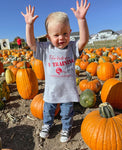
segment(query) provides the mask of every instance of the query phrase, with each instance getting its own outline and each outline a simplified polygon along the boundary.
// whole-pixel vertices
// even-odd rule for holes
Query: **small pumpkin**
[[[80,66],[81,70],[84,70],[85,71],[89,63],[87,60],[82,61],[80,62]]]
[[[97,76],[100,80],[105,81],[108,79],[115,77],[115,70],[114,65],[110,62],[103,62],[105,63],[100,63],[97,68]]]
[[[83,91],[87,89],[89,89],[95,92],[96,93],[98,93],[101,89],[102,86],[101,85],[100,81],[97,79],[93,79],[92,81],[92,75],[91,77],[90,73],[86,72],[87,78],[88,79],[81,80],[79,84],[79,87],[81,91]]]
[[[16,80],[15,76],[11,70],[9,69],[8,68],[5,72],[5,77],[7,84],[10,84],[15,82]]]
[[[109,102],[112,106],[112,107],[120,109],[122,109],[122,66],[119,70],[119,79],[115,78],[107,79],[109,80],[105,81],[102,87],[101,92],[101,98],[102,102]]]
[[[91,90],[89,89],[87,89],[81,93],[80,96],[80,105],[86,108],[89,107],[93,107],[95,105],[96,101],[96,97],[95,93]]]
[[[85,55],[82,56],[82,61],[88,61],[89,57],[89,56],[85,54]]]
[[[115,114],[111,105],[110,104],[105,102],[106,103],[101,103],[99,106],[99,110],[94,110],[87,115],[84,119],[81,125],[81,135],[84,141],[89,147],[92,150],[121,150],[122,148],[122,114],[116,115]]]
[[[75,62],[75,65],[79,66],[81,61],[80,57],[79,59],[78,57]]]
[[[26,61],[19,61],[16,65],[17,68],[21,68],[24,67],[25,62],[26,63],[26,67],[29,68],[31,67],[30,63]]]
[[[33,116],[42,120],[43,120],[43,111],[44,105],[43,94],[41,93],[37,95],[33,98],[33,99],[30,106],[30,109]],[[57,115],[60,109],[60,105],[58,103],[55,113],[55,117]]]
[[[99,65],[101,63],[107,62],[110,62],[111,61],[110,57],[106,56],[100,56],[99,60],[98,61]]]
[[[6,80],[2,79],[0,81],[0,100],[5,101],[9,100],[10,96],[10,91],[9,87],[6,82]]]
[[[35,94],[36,96],[38,92],[38,81],[36,76],[33,70],[31,69],[33,68],[28,68],[27,69],[26,64],[25,62],[25,67],[23,69],[19,69],[17,72],[16,77],[16,81],[17,89],[20,95],[23,99],[30,99],[34,98]]]
[[[92,77],[93,76],[96,76],[97,74],[97,69],[98,63],[96,62],[92,62],[89,64],[88,65],[86,69],[86,71],[90,73]]]

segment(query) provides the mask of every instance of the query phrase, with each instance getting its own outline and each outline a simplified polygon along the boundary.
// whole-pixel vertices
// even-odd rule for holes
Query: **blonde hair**
[[[54,12],[50,14],[49,14],[45,21],[45,26],[47,34],[48,32],[48,26],[50,22],[54,21],[62,23],[70,26],[69,19],[67,14],[63,12]]]

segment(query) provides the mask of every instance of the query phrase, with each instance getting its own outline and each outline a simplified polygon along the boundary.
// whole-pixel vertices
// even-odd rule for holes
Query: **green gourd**
[[[96,101],[96,97],[95,93],[91,90],[89,89],[87,89],[83,91],[80,95],[80,105],[86,108],[91,107],[93,107],[95,105]]]

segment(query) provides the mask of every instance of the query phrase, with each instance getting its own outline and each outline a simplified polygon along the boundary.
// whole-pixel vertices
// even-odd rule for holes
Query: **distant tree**
[[[25,39],[22,38],[18,36],[16,37],[15,37],[13,42],[16,42],[18,38],[20,38],[22,42],[26,43],[25,42]]]
[[[22,42],[22,47],[26,46],[27,45],[25,41],[26,40],[22,38],[18,36],[17,37],[16,36],[12,42],[10,42],[10,45],[11,49],[17,48],[16,49],[18,48],[17,42],[17,39],[20,38]]]

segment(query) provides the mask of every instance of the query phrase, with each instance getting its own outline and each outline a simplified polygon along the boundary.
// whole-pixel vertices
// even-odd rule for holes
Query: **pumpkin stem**
[[[120,67],[119,70],[119,80],[122,81],[122,67]]]
[[[108,102],[103,102],[105,103],[101,103],[99,106],[99,108],[100,116],[106,118],[110,118],[115,116],[115,115],[114,111],[112,107]]]
[[[87,71],[86,72],[87,80],[90,81],[92,80],[92,78],[91,74]]]
[[[109,51],[105,51],[103,54],[103,56],[108,56]]]
[[[106,62],[106,61],[101,55],[101,59],[104,61],[102,62]]]

